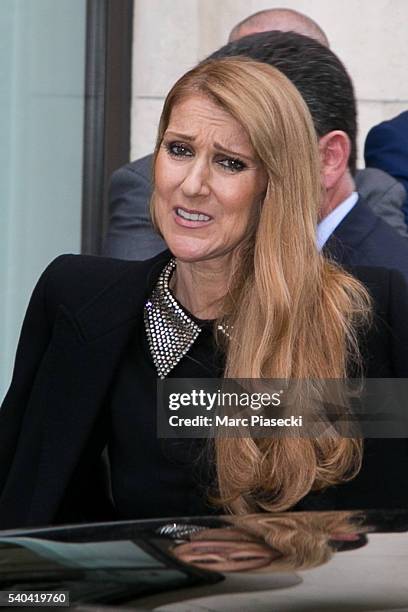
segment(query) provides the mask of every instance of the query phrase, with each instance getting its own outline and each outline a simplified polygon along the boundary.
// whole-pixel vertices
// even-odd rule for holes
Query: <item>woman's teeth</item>
[[[197,213],[189,213],[184,210],[178,207],[177,211],[177,215],[187,220],[194,221],[208,221],[212,218],[202,213],[199,214]]]

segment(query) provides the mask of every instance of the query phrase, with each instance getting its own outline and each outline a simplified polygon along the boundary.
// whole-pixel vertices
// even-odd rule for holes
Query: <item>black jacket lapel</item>
[[[333,233],[329,238],[323,250],[326,256],[343,265],[359,265],[359,249],[366,238],[373,230],[378,221],[378,219],[360,197],[356,204],[337,227]]]

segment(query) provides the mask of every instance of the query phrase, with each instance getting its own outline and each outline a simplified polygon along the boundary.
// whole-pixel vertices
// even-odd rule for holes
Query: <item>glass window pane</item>
[[[81,233],[82,166],[84,98],[86,0],[1,0],[0,5],[0,156],[0,283],[2,296],[0,302],[0,399],[9,384],[18,335],[29,297],[37,278],[46,265],[57,255],[64,252],[79,252]]]

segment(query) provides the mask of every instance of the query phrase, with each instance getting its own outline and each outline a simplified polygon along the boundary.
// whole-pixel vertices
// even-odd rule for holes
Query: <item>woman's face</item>
[[[274,560],[281,557],[280,553],[272,549],[265,544],[254,542],[209,540],[207,541],[201,541],[189,542],[179,545],[172,550],[173,554],[180,560],[202,569],[225,572],[241,572],[257,570],[270,565]]]
[[[282,556],[280,552],[273,549],[264,542],[258,541],[236,529],[210,529],[199,533],[196,537],[192,537],[191,541],[179,544],[173,548],[172,552],[175,557],[184,562],[203,569],[225,572],[241,572],[258,570],[268,566],[275,560]]]
[[[245,129],[230,115],[205,96],[197,94],[187,98],[175,105],[171,113],[169,124],[164,134],[155,165],[155,210],[159,228],[173,255],[183,261],[193,262],[224,258],[242,242],[255,223],[259,206],[263,199],[267,184],[267,175],[256,155]]]

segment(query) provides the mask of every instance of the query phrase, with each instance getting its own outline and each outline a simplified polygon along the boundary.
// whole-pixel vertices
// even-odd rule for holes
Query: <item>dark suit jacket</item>
[[[22,526],[101,520],[115,518],[108,494],[108,474],[103,459],[103,451],[107,444],[109,425],[108,391],[119,361],[135,327],[143,315],[143,306],[169,254],[165,252],[154,259],[144,262],[130,262],[86,256],[63,256],[54,261],[42,275],[33,293],[26,315],[18,348],[13,378],[0,413],[0,529]],[[408,291],[403,278],[395,271],[364,269],[356,272],[371,290],[377,304],[377,317],[373,329],[363,343],[363,351],[368,354],[367,375],[381,377],[408,376]],[[325,497],[310,496],[300,507],[316,507],[408,506],[408,456],[406,446],[399,440],[387,440],[367,453],[367,464],[355,482],[331,489]]]
[[[408,238],[408,228],[403,210],[403,206],[406,199],[406,193],[403,185],[387,173],[377,168],[365,168],[356,172],[355,179],[356,190],[362,199],[376,216],[380,218],[405,238]]]
[[[132,260],[144,260],[154,256],[166,248],[165,244],[152,228],[148,207],[151,195],[151,173],[152,155],[147,156],[125,165],[116,171],[112,176],[109,198],[110,204],[110,220],[107,235],[105,240],[103,254],[106,256]],[[400,231],[406,238],[407,233],[401,208],[405,196],[403,188],[391,177],[382,172],[374,170],[363,170],[358,172],[357,183],[361,189],[368,207],[372,209],[378,217],[383,217],[386,222]],[[386,265],[379,256],[374,265],[379,266]],[[380,256],[383,245],[379,244],[377,252]],[[365,265],[364,261],[355,261],[356,265]],[[347,236],[343,231],[343,237],[347,243]]]
[[[408,110],[389,120],[381,123],[373,127],[369,132],[366,139],[364,152],[366,165],[369,167],[381,169],[399,181],[405,187],[405,201],[403,205],[406,221],[408,224]]]
[[[108,230],[104,245],[103,253],[105,256],[131,260],[147,260],[167,248],[165,243],[153,229],[150,217],[149,206],[152,190],[152,154],[125,165],[114,172],[111,179],[109,194],[110,218]]]
[[[387,224],[373,213],[361,198],[350,212],[349,212],[330,237],[324,248],[324,252],[342,265],[349,266],[371,266],[382,267],[399,270],[408,281],[408,241],[397,233]]]

